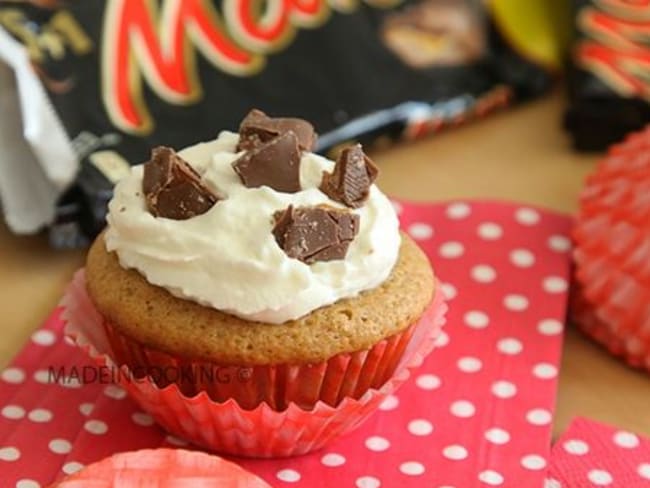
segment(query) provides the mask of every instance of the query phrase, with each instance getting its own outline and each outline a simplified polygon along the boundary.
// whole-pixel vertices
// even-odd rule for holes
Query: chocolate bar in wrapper
[[[647,33],[650,26],[650,1],[608,0],[573,0],[575,36],[569,77],[569,89],[570,107],[566,113],[565,124],[573,137],[574,145],[578,150],[595,151],[604,150],[611,144],[620,140],[626,134],[641,128],[650,121],[650,46]]]
[[[273,116],[301,117],[312,122],[319,134],[317,152],[337,154],[340,145],[356,141],[369,148],[378,141],[412,139],[488,113],[518,99],[536,95],[548,87],[551,77],[547,71],[521,57],[502,39],[483,2],[476,0],[303,0],[292,1],[214,0],[49,0],[18,2],[0,1],[0,60],[4,35],[9,45],[20,46],[26,55],[35,79],[48,95],[43,101],[52,106],[60,124],[49,131],[64,134],[80,166],[73,180],[61,195],[54,222],[44,217],[40,225],[50,224],[51,242],[58,247],[79,245],[96,235],[104,225],[105,208],[114,184],[135,164],[146,161],[152,146],[163,145],[178,149],[214,137],[220,129],[236,130],[245,114],[256,107]],[[58,164],[48,157],[47,136],[34,141],[43,169]]]

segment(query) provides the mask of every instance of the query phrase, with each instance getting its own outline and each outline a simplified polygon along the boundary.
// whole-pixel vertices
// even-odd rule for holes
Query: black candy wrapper
[[[647,39],[650,26],[650,1],[608,0],[573,0],[574,38],[571,65],[569,71],[569,95],[570,105],[565,117],[565,126],[572,135],[576,149],[587,151],[600,151],[623,138],[626,134],[639,129],[650,121],[650,44]]]
[[[104,227],[106,206],[116,181],[128,171],[129,165],[146,161],[152,146],[163,145],[180,148],[215,137],[220,129],[236,130],[241,119],[253,107],[272,115],[302,117],[312,122],[319,134],[318,152],[333,153],[343,144],[354,141],[370,146],[396,140],[413,139],[488,113],[515,101],[539,94],[549,86],[551,75],[523,58],[507,45],[480,0],[432,0],[410,1],[380,0],[190,0],[160,1],[138,0],[37,0],[19,3],[0,0],[0,26],[27,48],[34,67],[81,163],[77,179],[59,201],[56,220],[50,227],[51,243],[57,247],[78,246],[93,238]]]

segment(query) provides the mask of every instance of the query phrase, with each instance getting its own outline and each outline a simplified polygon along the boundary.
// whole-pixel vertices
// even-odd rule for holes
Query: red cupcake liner
[[[447,307],[438,286],[434,299],[419,320],[398,337],[386,339],[368,351],[337,356],[320,365],[304,366],[286,366],[276,385],[273,375],[264,373],[261,390],[267,392],[275,388],[282,391],[282,398],[294,398],[280,411],[265,401],[250,410],[232,398],[222,401],[214,401],[205,390],[190,397],[183,392],[183,385],[172,383],[160,388],[150,376],[138,377],[124,365],[117,367],[112,346],[117,342],[110,339],[102,317],[94,307],[86,292],[84,273],[79,271],[69,286],[62,302],[66,333],[100,365],[118,369],[117,380],[140,406],[167,430],[196,444],[212,450],[248,457],[279,457],[303,454],[320,448],[338,436],[355,428],[373,412],[387,395],[393,392],[410,377],[410,370],[422,364],[424,357],[432,351],[443,324]],[[381,386],[371,387],[372,382],[363,377],[367,373],[375,379],[382,377],[392,364],[396,364],[394,373]],[[250,382],[243,382],[243,388],[237,383],[231,388],[239,395],[245,393]],[[308,408],[303,407],[307,400],[312,401],[316,393],[324,396]]]
[[[607,349],[613,355],[621,358],[629,365],[636,368],[647,368],[650,372],[650,341],[643,342],[633,333],[627,333],[615,330],[605,321],[599,317],[596,310],[586,299],[580,285],[574,288],[571,300],[571,316],[572,320],[582,332]]]
[[[650,128],[630,136],[622,143],[612,147],[609,154],[599,165],[594,173],[588,177],[586,187],[581,195],[580,210],[574,233],[577,289],[572,302],[572,316],[583,331],[605,346],[614,354],[625,358],[629,364],[650,370],[650,150]]]
[[[209,361],[188,360],[150,348],[122,334],[107,321],[102,322],[110,344],[112,358],[119,365],[125,364],[137,377],[150,376],[159,388],[163,388],[174,382],[185,396],[192,397],[204,391],[213,401],[222,402],[233,399],[244,409],[251,410],[263,402],[277,412],[286,409],[290,403],[294,403],[304,409],[310,409],[319,401],[335,407],[346,397],[360,398],[368,389],[380,387],[393,375],[415,331],[415,325],[376,344],[371,349],[348,354],[339,354],[323,362],[300,365],[283,364],[246,367],[219,365]]]
[[[50,488],[72,488],[117,486],[133,488],[159,486],[192,487],[247,488],[271,488],[266,482],[236,464],[215,456],[200,452],[177,449],[161,448],[119,453],[92,464],[54,484]]]

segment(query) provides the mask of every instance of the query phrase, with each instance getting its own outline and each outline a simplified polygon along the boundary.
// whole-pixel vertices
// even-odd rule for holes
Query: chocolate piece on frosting
[[[263,112],[254,108],[242,121],[239,128],[240,140],[237,147],[237,151],[246,150],[250,150],[272,139],[289,131],[294,132],[297,136],[300,149],[306,151],[312,151],[316,144],[317,136],[312,125],[308,122],[302,119],[296,118],[272,118],[268,116]]]
[[[144,165],[143,190],[148,210],[152,215],[176,220],[184,220],[207,212],[218,200],[217,196],[208,188],[204,185],[199,174],[171,148],[161,146],[153,149],[151,160]]]
[[[233,168],[245,186],[249,188],[259,187],[265,185],[278,191],[291,193],[300,191],[300,163],[301,155],[296,134],[292,131],[288,131],[248,151],[233,163]]]
[[[340,153],[333,172],[331,174],[324,171],[320,189],[333,200],[352,208],[357,208],[363,205],[368,196],[370,187],[376,179],[379,171],[376,165],[363,152],[361,145],[357,144],[346,148]]]
[[[290,205],[287,209],[275,213],[275,225],[272,231],[276,241],[289,257],[297,259],[307,264],[311,264],[317,261],[331,261],[345,258],[349,246],[359,230],[359,216],[351,212],[330,207],[301,207],[295,208]]]

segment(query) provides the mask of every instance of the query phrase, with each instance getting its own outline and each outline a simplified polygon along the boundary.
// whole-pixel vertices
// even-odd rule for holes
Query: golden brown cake
[[[99,311],[118,332],[146,346],[176,356],[214,362],[223,365],[237,365],[300,364],[321,362],[335,355],[368,349],[381,340],[401,332],[415,322],[432,300],[434,276],[426,256],[408,236],[403,233],[399,258],[388,279],[378,287],[351,298],[342,299],[333,304],[319,308],[302,317],[279,324],[262,324],[250,321],[174,296],[163,288],[151,285],[138,271],[121,268],[116,254],[107,252],[103,233],[96,240],[89,253],[86,268],[86,276],[89,295]]]

